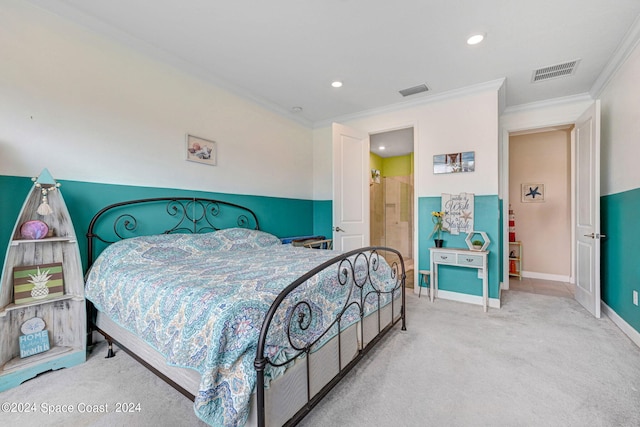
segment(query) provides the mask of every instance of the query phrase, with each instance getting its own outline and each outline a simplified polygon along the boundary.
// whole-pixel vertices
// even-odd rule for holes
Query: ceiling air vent
[[[579,59],[563,63],[545,67],[535,70],[534,71],[532,77],[532,83],[561,77],[573,75],[575,71],[580,60]]]
[[[429,90],[426,84],[422,84],[420,85],[405,89],[399,91],[400,94],[404,97],[420,93],[425,92]]]

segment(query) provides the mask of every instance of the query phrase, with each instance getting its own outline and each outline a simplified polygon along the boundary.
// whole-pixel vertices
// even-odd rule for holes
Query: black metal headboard
[[[257,217],[251,209],[235,204],[223,201],[211,199],[187,197],[173,197],[171,198],[153,198],[132,200],[116,203],[105,207],[95,214],[91,221],[86,235],[88,240],[87,254],[88,258],[87,268],[91,267],[96,255],[96,244],[98,240],[107,245],[123,239],[138,236],[157,234],[186,233],[204,233],[232,227],[239,227],[253,229],[260,229]]]

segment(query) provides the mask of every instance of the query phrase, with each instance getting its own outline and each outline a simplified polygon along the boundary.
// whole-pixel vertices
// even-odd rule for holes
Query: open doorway
[[[404,259],[406,274],[406,286],[412,288],[414,280],[414,205],[414,173],[413,169],[414,159],[414,129],[410,127],[370,135],[370,165],[371,169],[370,192],[370,245],[375,246],[386,246],[395,248],[400,251]]]
[[[524,131],[569,125],[572,126],[570,159],[571,165],[571,188],[568,197],[571,201],[571,253],[570,274],[571,280],[575,285],[575,299],[597,319],[601,314],[600,263],[601,239],[605,237],[600,232],[600,100],[588,100],[565,105],[559,109],[540,109],[534,115],[529,112],[504,116],[502,120],[501,169],[501,193],[504,202],[502,207],[503,231],[503,289],[510,289],[514,280],[510,280],[509,272],[510,262],[508,246],[508,210],[512,200],[510,178],[514,172],[510,170],[510,135]],[[546,224],[556,219],[553,217],[546,217]],[[520,187],[517,198],[522,196]]]
[[[509,133],[509,219],[510,223],[509,236],[509,289],[541,294],[573,298],[575,291],[572,275],[572,178],[571,145],[573,124],[555,127]]]

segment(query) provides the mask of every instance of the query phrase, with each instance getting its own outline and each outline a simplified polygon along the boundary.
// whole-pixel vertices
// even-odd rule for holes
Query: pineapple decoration
[[[31,290],[31,294],[32,298],[37,299],[42,299],[47,297],[49,293],[49,288],[48,290],[47,284],[51,277],[49,274],[49,270],[42,271],[41,273],[40,268],[38,265],[37,269],[37,273],[35,275],[29,274],[32,279],[27,281],[33,284],[34,288]]]

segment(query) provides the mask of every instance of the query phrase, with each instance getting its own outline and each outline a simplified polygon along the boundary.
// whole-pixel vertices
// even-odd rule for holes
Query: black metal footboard
[[[320,265],[299,278],[281,292],[271,306],[262,325],[254,364],[257,374],[257,396],[258,426],[264,427],[266,423],[265,410],[265,396],[266,374],[269,369],[289,366],[297,361],[306,364],[307,390],[306,404],[288,421],[287,425],[295,425],[319,402],[398,321],[402,321],[402,330],[406,330],[405,309],[405,270],[404,261],[399,251],[385,247],[367,247],[344,253]],[[337,339],[339,368],[337,374],[313,395],[310,389],[310,354],[330,339]],[[358,329],[359,343],[357,354],[343,366],[341,338],[344,329],[354,320],[361,323]],[[318,312],[318,296],[329,292],[338,293],[341,300],[338,308],[331,313]],[[377,330],[374,337],[367,342],[365,335],[365,317],[370,321],[370,316],[377,316]],[[273,342],[276,330],[286,330],[286,341],[280,338],[277,344]],[[391,321],[384,324],[382,318],[382,309],[391,310]],[[278,360],[273,360],[273,347],[280,348]],[[321,274],[326,276],[328,271],[333,280],[319,280]],[[383,283],[379,281],[381,273],[386,277]],[[282,347],[286,347],[285,357],[282,357]],[[395,309],[399,299],[399,310]]]

